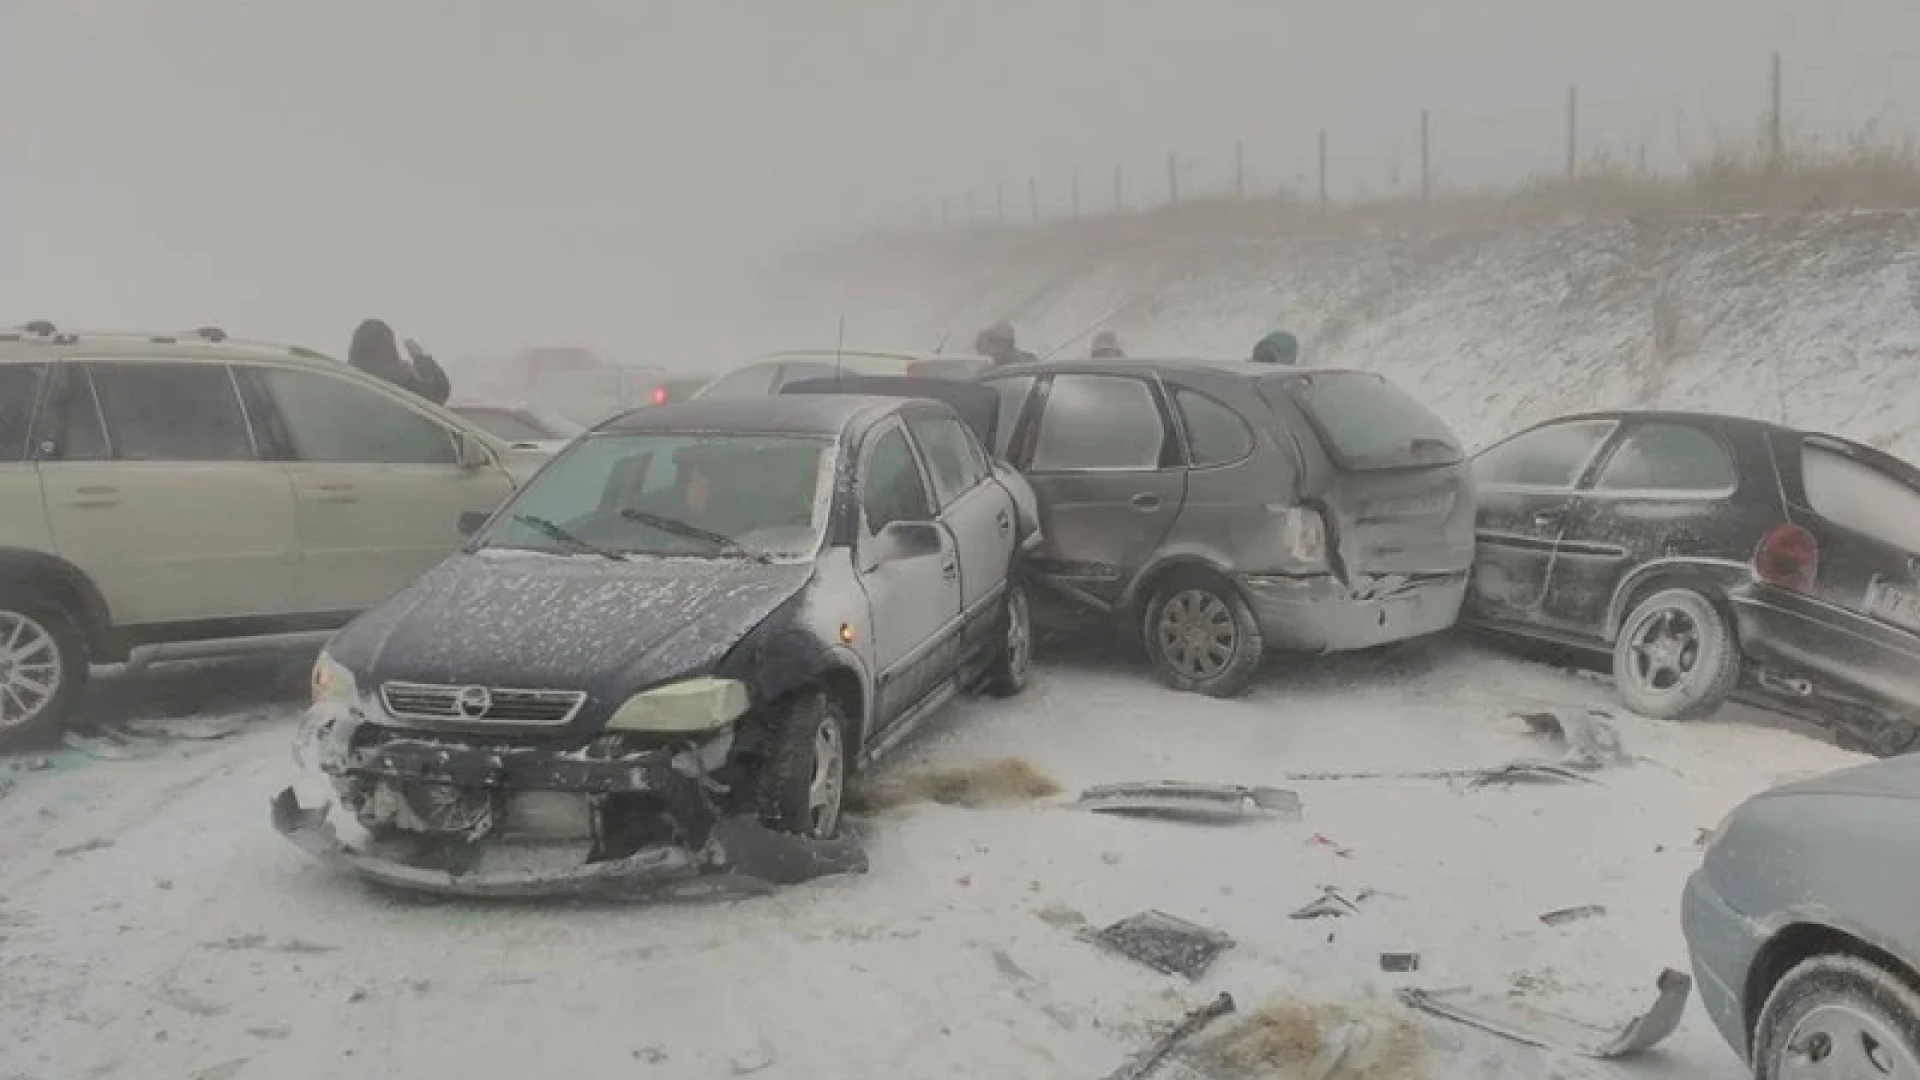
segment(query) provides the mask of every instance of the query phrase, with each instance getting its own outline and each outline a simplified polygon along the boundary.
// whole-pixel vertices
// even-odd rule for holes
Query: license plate
[[[1363,516],[1368,520],[1407,518],[1445,517],[1451,514],[1456,500],[1456,494],[1450,490],[1426,495],[1368,501],[1363,508]]]
[[[1920,632],[1920,592],[1892,585],[1876,580],[1868,588],[1865,601],[1866,610],[1874,616]]]

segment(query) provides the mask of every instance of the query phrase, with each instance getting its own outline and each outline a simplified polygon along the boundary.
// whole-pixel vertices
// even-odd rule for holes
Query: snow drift
[[[1203,208],[1019,229],[872,239],[790,260],[766,279],[761,338],[787,345],[831,344],[844,313],[848,346],[965,350],[978,327],[1011,318],[1029,350],[1082,354],[1094,328],[1114,328],[1133,354],[1242,356],[1260,334],[1279,325],[1300,335],[1308,364],[1378,369],[1432,403],[1476,446],[1529,422],[1576,410],[1629,406],[1702,409],[1750,415],[1847,435],[1920,460],[1920,303],[1919,216],[1903,212],[1701,218],[1444,230],[1280,229],[1248,209]]]

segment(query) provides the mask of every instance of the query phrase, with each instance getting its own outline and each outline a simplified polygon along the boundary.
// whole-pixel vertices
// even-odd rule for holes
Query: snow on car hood
[[[1759,798],[1801,795],[1833,795],[1878,798],[1920,799],[1920,754],[1911,754],[1848,768],[1780,786],[1762,793]]]
[[[811,579],[813,563],[763,564],[747,560],[637,558],[621,564],[594,557],[550,556],[516,552],[485,552],[454,557],[381,606],[355,620],[329,644],[330,655],[353,671],[366,692],[389,680],[534,689],[582,689],[591,697],[582,721],[615,705],[637,690],[667,679],[703,673]]]

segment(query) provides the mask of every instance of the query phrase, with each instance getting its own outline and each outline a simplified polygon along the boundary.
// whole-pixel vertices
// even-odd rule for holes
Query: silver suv
[[[75,706],[92,664],[215,655],[323,636],[399,590],[461,546],[461,514],[491,512],[544,457],[510,453],[503,444],[452,413],[326,357],[301,348],[231,341],[215,327],[178,335],[64,333],[39,323],[0,335],[0,742],[57,727]]]

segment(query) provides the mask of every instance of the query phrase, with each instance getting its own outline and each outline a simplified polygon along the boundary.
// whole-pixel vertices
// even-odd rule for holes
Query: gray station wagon
[[[1024,364],[995,369],[980,380],[1000,393],[996,452],[1026,475],[1040,502],[1045,543],[1028,568],[1050,598],[1140,626],[1147,652],[1165,683],[1177,689],[1229,697],[1245,690],[1266,649],[1319,653],[1371,647],[1448,629],[1459,614],[1474,553],[1474,489],[1460,444],[1444,422],[1381,375],[1361,371],[1277,369],[1267,365],[1125,358]]]

